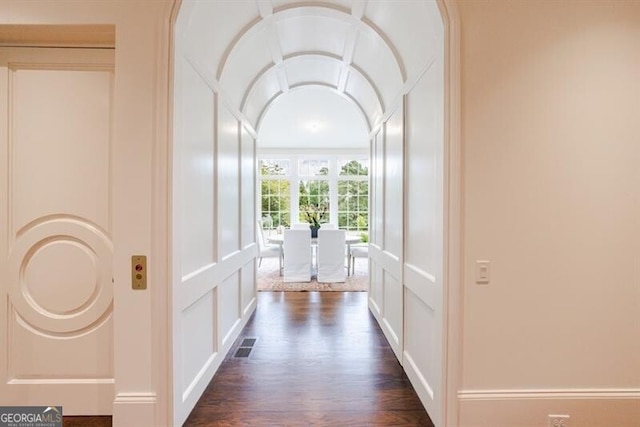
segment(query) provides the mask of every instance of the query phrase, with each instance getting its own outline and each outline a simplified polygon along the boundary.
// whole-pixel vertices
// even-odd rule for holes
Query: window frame
[[[325,221],[339,225],[338,194],[340,181],[363,181],[368,183],[366,196],[369,201],[367,208],[367,224],[369,224],[371,186],[370,173],[370,159],[368,154],[362,153],[351,153],[329,154],[319,152],[311,154],[257,153],[258,181],[257,204],[259,211],[255,214],[261,217],[262,213],[262,179],[288,180],[290,193],[289,224],[300,220],[300,201],[299,186],[301,181],[327,180],[329,185],[329,201],[330,205],[329,216]],[[329,175],[304,175],[300,173],[300,163],[305,160],[328,160]],[[263,160],[275,160],[290,161],[289,174],[281,175],[261,175],[261,164]],[[367,175],[339,175],[339,163],[355,161],[366,163]],[[364,232],[369,230],[346,230],[353,232]]]

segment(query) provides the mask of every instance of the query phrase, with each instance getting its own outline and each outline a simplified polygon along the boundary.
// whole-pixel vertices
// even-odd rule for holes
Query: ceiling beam
[[[273,7],[270,1],[258,1],[258,7],[261,17],[265,20],[267,41],[269,47],[269,51],[273,62],[275,64],[278,82],[282,93],[286,93],[289,91],[290,87],[284,67],[282,50],[279,36],[277,32],[276,24],[273,19],[269,19],[273,14]]]

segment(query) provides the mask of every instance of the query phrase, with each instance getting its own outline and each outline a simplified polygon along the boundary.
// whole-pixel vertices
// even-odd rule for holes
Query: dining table
[[[274,235],[265,236],[268,242],[275,244],[283,245],[284,241],[284,234],[276,234]],[[345,235],[345,243],[347,246],[347,250],[351,250],[350,249],[351,244],[360,243],[362,239],[360,236],[350,235]],[[317,238],[311,238],[311,245],[317,245]]]
[[[351,245],[359,243],[363,240],[359,235],[346,235],[345,238],[346,249],[346,253],[349,257],[351,253]],[[275,234],[273,235],[265,236],[267,241],[271,243],[280,245],[282,255],[282,249],[284,241],[284,234]],[[317,238],[311,238],[311,246],[317,246]]]

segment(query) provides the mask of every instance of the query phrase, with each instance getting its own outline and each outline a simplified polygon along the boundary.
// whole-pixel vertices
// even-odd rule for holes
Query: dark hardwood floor
[[[258,292],[258,308],[187,420],[186,426],[433,426],[412,387],[366,305],[367,294],[363,292]],[[236,352],[246,338],[257,338],[248,357],[235,357]]]
[[[366,292],[258,292],[258,308],[187,420],[184,426],[269,426],[433,426],[427,414],[373,317],[367,310]],[[64,417],[64,427],[111,427],[111,417]],[[236,352],[246,338],[256,338],[248,357],[235,357]]]
[[[112,427],[112,416],[63,416],[63,427]]]

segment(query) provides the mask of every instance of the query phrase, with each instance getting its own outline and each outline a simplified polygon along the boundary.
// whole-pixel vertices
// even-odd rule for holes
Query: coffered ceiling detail
[[[348,100],[360,111],[369,129],[375,128],[389,110],[399,103],[407,86],[424,72],[435,53],[425,46],[439,46],[428,41],[437,33],[432,29],[442,23],[431,23],[429,9],[437,8],[437,2],[428,0],[367,1],[361,0],[296,1],[256,0],[216,1],[184,0],[178,20],[187,20],[188,25],[177,25],[185,30],[177,36],[177,43],[185,42],[192,63],[199,65],[210,81],[219,88],[226,104],[257,130],[270,106],[293,89],[308,86],[323,87]],[[188,44],[188,39],[196,38],[207,43]]]

